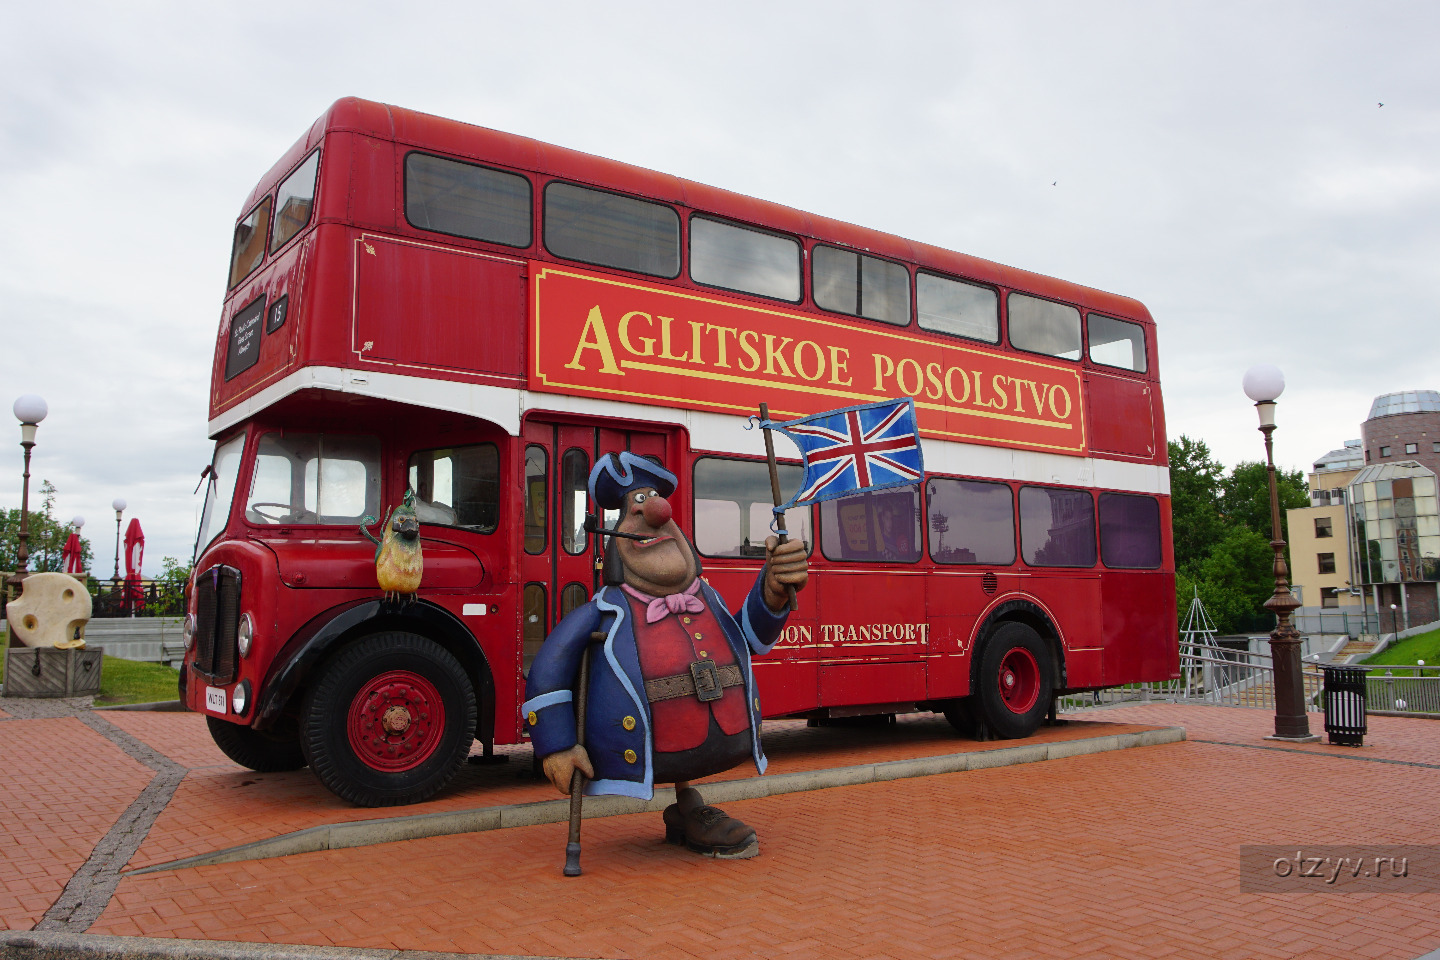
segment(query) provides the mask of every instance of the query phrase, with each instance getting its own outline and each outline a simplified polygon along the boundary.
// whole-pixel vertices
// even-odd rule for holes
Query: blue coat
[[[537,757],[571,748],[576,742],[576,723],[573,697],[582,655],[592,633],[609,624],[605,641],[593,643],[585,729],[585,744],[597,777],[586,785],[586,794],[613,794],[649,799],[653,796],[653,757],[650,712],[644,689],[629,603],[620,587],[606,586],[591,601],[568,614],[547,637],[530,667],[523,710]],[[750,706],[752,753],[757,770],[763,774],[767,764],[759,743],[760,708],[751,665],[751,654],[766,654],[779,638],[790,611],[773,612],[764,604],[761,573],[740,611],[730,614],[718,594],[702,579],[701,596],[720,623],[742,673],[746,701]]]

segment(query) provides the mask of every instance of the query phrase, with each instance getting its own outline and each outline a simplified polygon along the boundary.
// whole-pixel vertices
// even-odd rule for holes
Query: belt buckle
[[[723,688],[718,667],[712,660],[697,660],[690,665],[690,671],[694,686],[697,699],[702,702],[709,702],[721,699],[723,695]]]

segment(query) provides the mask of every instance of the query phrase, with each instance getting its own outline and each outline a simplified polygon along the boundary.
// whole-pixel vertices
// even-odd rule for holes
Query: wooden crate
[[[75,697],[97,694],[100,688],[103,648],[91,646],[83,649],[71,649],[11,647],[7,650],[4,691],[6,697],[44,698]]]

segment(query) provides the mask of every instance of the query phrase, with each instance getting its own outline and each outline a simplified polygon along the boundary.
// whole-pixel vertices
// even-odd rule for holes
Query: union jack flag
[[[843,497],[870,490],[916,483],[923,478],[923,459],[917,432],[913,398],[844,408],[785,422],[766,421],[763,425],[784,432],[800,448],[805,470],[800,490],[787,507]]]

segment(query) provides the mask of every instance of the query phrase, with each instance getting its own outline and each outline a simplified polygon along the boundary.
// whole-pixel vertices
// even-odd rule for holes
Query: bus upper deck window
[[[794,239],[697,216],[691,219],[691,248],[690,271],[692,279],[704,285],[740,291],[797,303],[801,297],[800,244]]]
[[[544,246],[552,253],[569,260],[621,269],[671,279],[680,273],[680,226],[678,214],[667,205],[556,181],[545,186]]]
[[[419,153],[410,153],[405,160],[405,211],[407,220],[414,226],[432,231],[516,247],[529,247],[532,239],[532,187],[527,177],[457,161]]]
[[[1008,299],[1009,333],[1011,345],[1021,350],[1071,360],[1079,360],[1081,353],[1081,325],[1079,312],[1075,307],[1018,293],[1010,293]]]
[[[907,268],[900,264],[834,247],[818,245],[813,250],[812,279],[816,304],[823,309],[897,325],[908,325],[910,318],[910,298],[909,275]]]
[[[313,209],[318,169],[319,153],[316,149],[281,183],[276,196],[277,208],[270,248],[272,254],[307,225]]]
[[[1147,368],[1144,332],[1140,325],[1091,313],[1088,318],[1088,342],[1090,358],[1095,363],[1143,373]]]
[[[919,325],[925,329],[996,344],[999,339],[998,297],[993,289],[922,272],[916,276],[916,291]]]
[[[271,198],[267,196],[236,225],[234,237],[228,288],[235,287],[259,266],[265,254],[265,240],[269,232],[271,205]]]

